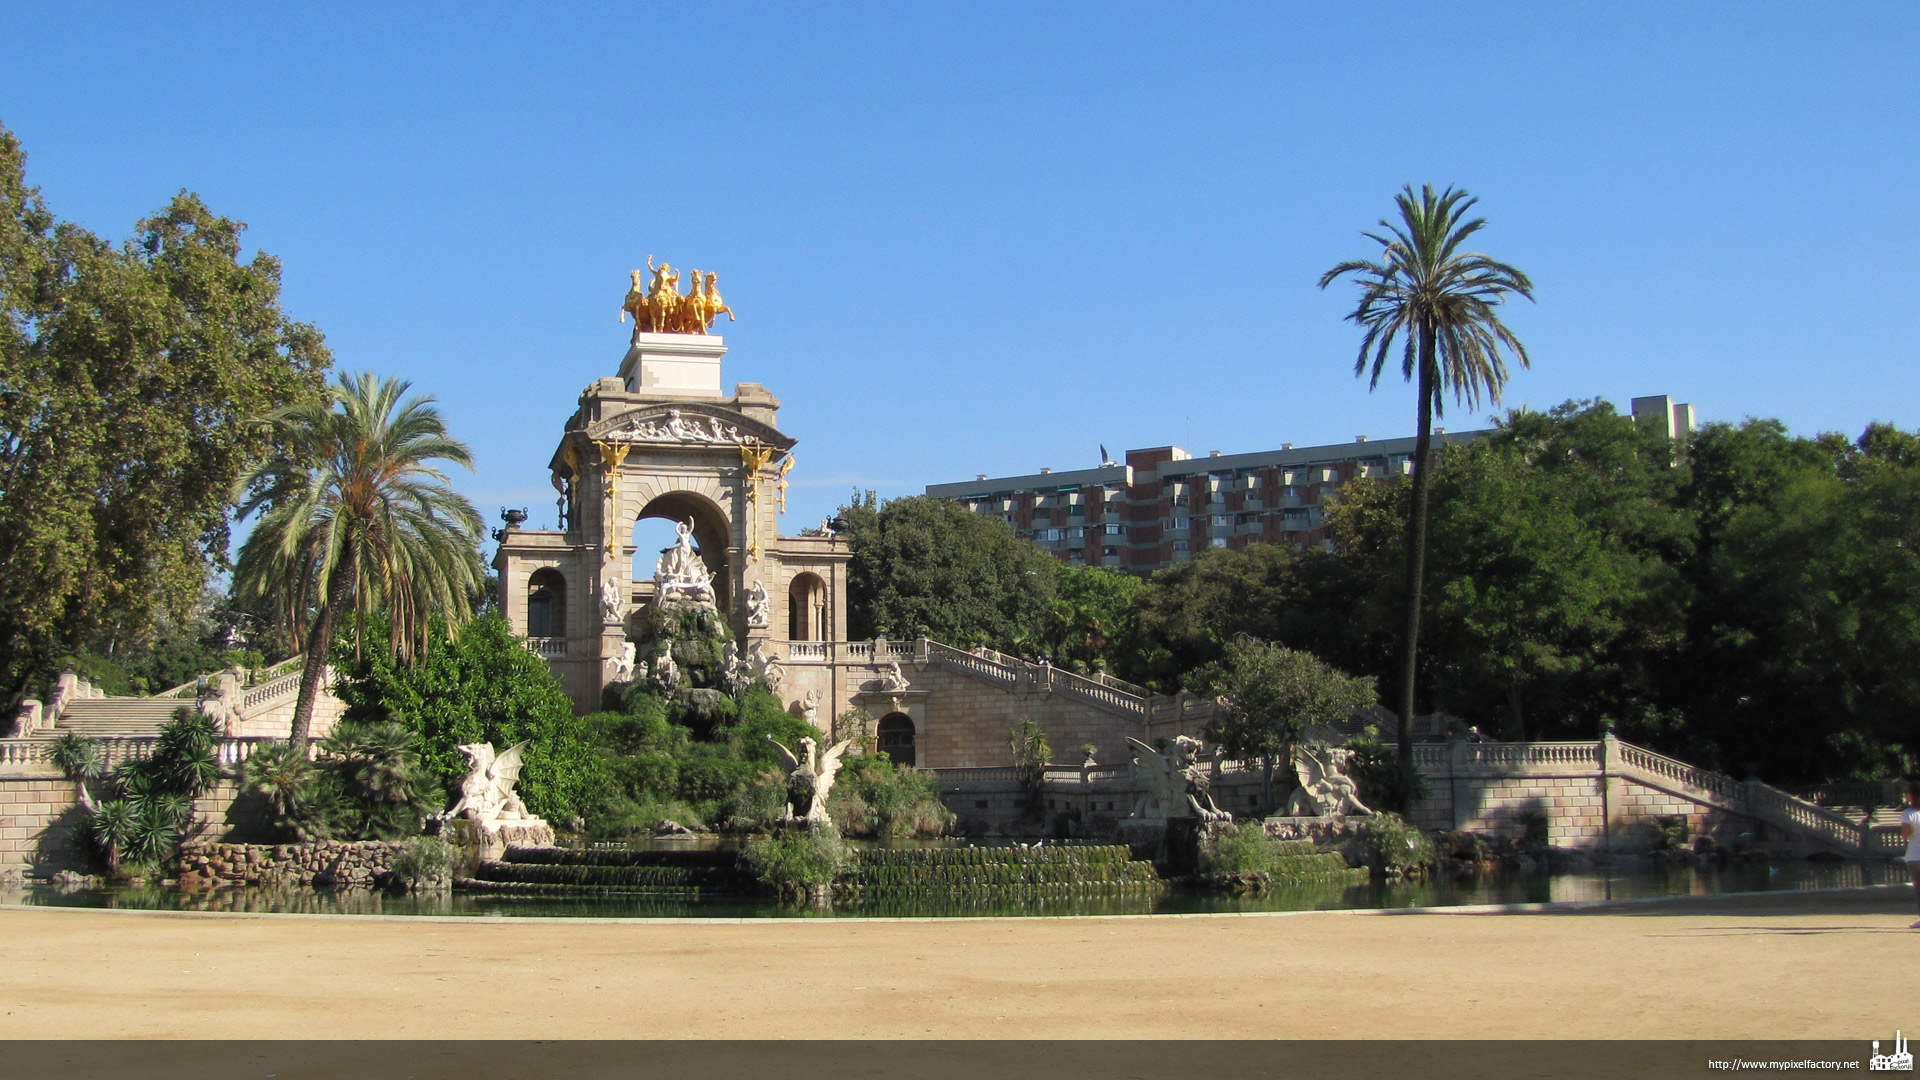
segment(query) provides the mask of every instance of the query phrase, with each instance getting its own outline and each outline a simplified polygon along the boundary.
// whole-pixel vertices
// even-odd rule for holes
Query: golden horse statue
[[[649,253],[646,263],[653,279],[642,289],[643,270],[631,271],[631,285],[621,308],[620,319],[623,323],[629,314],[633,315],[637,332],[707,334],[714,320],[723,312],[730,321],[735,321],[735,314],[724,302],[717,288],[717,273],[696,270],[688,271],[689,293],[682,295],[679,291],[680,273],[664,262],[656,267]]]

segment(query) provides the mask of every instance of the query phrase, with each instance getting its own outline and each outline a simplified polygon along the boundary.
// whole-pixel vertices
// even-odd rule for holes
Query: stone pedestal
[[[619,372],[629,392],[709,398],[721,398],[721,360],[726,351],[723,337],[716,335],[668,333],[636,333]]]
[[[555,845],[555,835],[550,825],[540,818],[484,823],[468,818],[456,818],[446,822],[441,833],[443,838],[473,853],[471,861],[475,866],[482,861],[502,859],[509,846],[536,847],[550,847]]]

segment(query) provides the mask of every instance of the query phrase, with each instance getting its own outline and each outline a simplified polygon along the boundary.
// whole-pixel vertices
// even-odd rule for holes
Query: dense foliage
[[[851,555],[848,584],[849,630],[856,639],[881,635],[897,639],[911,638],[922,632],[955,645],[987,644],[1006,651],[1029,652],[1040,647],[1053,591],[1055,561],[1018,536],[1004,522],[986,519],[951,501],[921,496],[894,499],[881,506],[870,492],[841,509]]]
[[[86,737],[67,733],[54,749],[54,762],[74,781],[83,806],[87,809],[86,835],[104,859],[110,874],[124,873],[129,863],[140,872],[158,872],[177,855],[179,845],[193,825],[193,801],[212,788],[222,775],[213,749],[220,735],[211,719],[182,707],[162,728],[151,756],[124,763],[106,777],[106,797],[96,802],[87,785],[101,774],[98,750]]]
[[[347,705],[345,720],[362,724],[390,720],[418,736],[420,760],[427,772],[455,791],[468,768],[457,746],[488,741],[499,751],[524,741],[523,769],[517,790],[533,812],[561,824],[571,820],[598,794],[592,789],[597,774],[593,747],[583,738],[569,698],[552,670],[511,634],[503,618],[489,616],[470,621],[449,639],[438,628],[408,665],[399,661],[379,620],[370,620],[365,649],[360,659],[340,665],[336,693]]]
[[[1920,438],[1880,424],[1856,438],[1792,436],[1775,420],[1709,425],[1679,445],[1598,401],[1507,414],[1488,438],[1447,448],[1432,475],[1432,518],[1424,574],[1418,712],[1442,711],[1497,738],[1594,738],[1603,728],[1712,767],[1792,783],[1889,775],[1918,768],[1920,700]],[[938,602],[917,607],[912,617],[942,640],[1011,642],[1061,663],[1081,659],[1156,690],[1213,692],[1211,676],[1242,637],[1310,654],[1339,669],[1394,687],[1402,628],[1410,484],[1360,481],[1327,500],[1332,552],[1253,544],[1242,550],[1208,550],[1137,583],[1109,589],[1108,571],[1063,567],[1027,576],[1035,603],[1004,605],[991,633]],[[974,529],[908,528],[915,544],[871,543],[851,568],[850,593],[903,605],[900,583],[938,576],[882,563],[921,557],[940,567],[966,566],[994,531],[998,545],[1013,535],[990,518]],[[1416,778],[1385,761],[1396,752],[1391,734],[1365,756],[1365,786],[1387,806],[1402,805]],[[917,500],[904,519],[972,521],[957,504],[939,515]],[[850,518],[872,534],[901,501]],[[1096,617],[1064,617],[1061,601],[1101,607]],[[941,590],[970,587],[951,576]]]
[[[93,644],[103,653],[143,638],[162,613],[184,622],[228,546],[228,510],[235,481],[270,448],[270,432],[249,421],[318,390],[330,361],[319,332],[281,313],[279,262],[261,252],[242,262],[241,224],[216,215],[192,194],[181,193],[118,246],[54,217],[24,178],[24,155],[14,135],[0,128],[0,428],[0,678],[0,693],[15,700],[76,652]]]
[[[320,743],[318,760],[309,761],[306,752],[288,742],[270,742],[257,747],[243,766],[241,777],[247,788],[268,800],[275,825],[284,838],[303,841],[397,839],[419,836],[427,819],[447,805],[444,780],[421,761],[419,734],[391,721],[344,718]]]

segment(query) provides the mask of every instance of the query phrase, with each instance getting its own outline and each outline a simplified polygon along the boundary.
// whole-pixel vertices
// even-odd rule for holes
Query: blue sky
[[[1710,421],[1774,415],[1798,432],[1859,431],[1870,419],[1920,427],[1914,280],[1920,157],[1920,8],[1910,4],[1059,4],[132,6],[8,3],[0,117],[26,144],[29,174],[59,216],[117,238],[182,187],[252,227],[247,241],[284,259],[286,309],[326,330],[341,368],[395,374],[436,395],[480,467],[459,483],[490,518],[501,504],[528,504],[538,525],[554,518],[544,465],[582,387],[617,368],[628,331],[615,320],[628,275],[647,255],[714,270],[740,321],[727,326],[726,382],[760,381],[783,399],[782,428],[801,439],[788,530],[823,518],[856,487],[907,495],[934,481],[1096,465],[1099,445],[1236,452],[1411,433],[1412,393],[1354,380],[1350,290],[1314,287],[1325,268],[1373,249],[1363,238],[1403,183],[1460,184],[1481,198],[1483,250],[1529,272],[1539,300],[1507,312],[1535,360],[1509,384],[1508,405],[1668,392]]]

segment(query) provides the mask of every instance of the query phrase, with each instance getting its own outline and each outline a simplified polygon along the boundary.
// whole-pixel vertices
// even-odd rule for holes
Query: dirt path
[[[549,1038],[1148,1038],[1186,1035],[1234,1038],[1863,1038],[1919,1025],[1898,989],[1920,948],[1906,891],[1890,890],[1635,906],[1600,913],[1511,915],[1309,913],[1285,917],[1103,918],[904,922],[811,920],[725,924],[654,924],[559,920],[451,920],[179,915],[43,909],[0,912],[0,1039],[113,1037],[378,1039],[511,1036]]]

